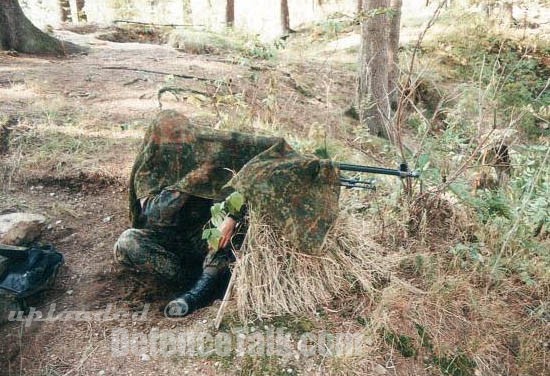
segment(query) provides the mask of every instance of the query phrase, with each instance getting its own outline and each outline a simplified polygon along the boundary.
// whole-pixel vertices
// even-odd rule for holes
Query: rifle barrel
[[[340,185],[349,188],[364,188],[369,189],[376,190],[376,184],[375,186],[376,181],[374,179],[370,180],[361,180],[350,178],[341,177],[340,180]]]
[[[419,177],[419,173],[414,171],[402,170],[392,169],[377,167],[357,165],[350,164],[344,163],[338,163],[337,166],[341,170],[347,171],[362,172],[389,175],[396,176],[404,178],[405,177]]]

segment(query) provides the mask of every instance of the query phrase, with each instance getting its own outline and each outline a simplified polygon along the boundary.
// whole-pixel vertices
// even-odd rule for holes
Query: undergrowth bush
[[[277,46],[261,41],[257,35],[252,35],[228,29],[224,34],[205,31],[193,30],[178,30],[170,32],[167,38],[168,44],[185,52],[195,54],[225,54],[232,58],[259,59],[269,60],[274,59],[277,55]]]
[[[550,51],[550,46],[542,39],[516,36],[512,31],[491,26],[482,18],[468,13],[458,16],[464,22],[454,22],[454,26],[450,27],[447,33],[440,33],[432,46],[428,46],[428,51],[439,55],[441,63],[450,67],[455,80],[476,82],[487,90],[488,97],[493,100],[498,111],[499,122],[505,123],[516,117],[520,128],[529,138],[548,134],[548,119],[546,108],[550,102],[550,69],[545,61]]]

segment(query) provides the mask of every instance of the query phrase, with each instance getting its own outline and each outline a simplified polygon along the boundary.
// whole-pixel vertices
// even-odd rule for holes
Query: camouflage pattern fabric
[[[296,249],[308,254],[318,254],[328,231],[336,219],[338,212],[338,202],[340,189],[339,172],[330,161],[301,155],[294,151],[285,141],[275,145],[265,152],[259,155],[247,163],[231,181],[230,185],[243,194],[251,210],[255,210],[262,217],[266,218],[278,233]]]
[[[174,111],[163,111],[158,116],[146,133],[142,147],[135,162],[130,181],[130,208],[132,223],[136,224],[138,199],[159,193],[163,189],[171,185],[176,190],[195,196],[217,200],[222,200],[233,191],[229,188],[224,186],[248,161],[282,139],[247,135],[235,132],[222,132],[207,128],[193,126],[186,117]]]
[[[220,270],[227,267],[233,260],[233,256],[229,249],[214,253],[207,254],[206,244],[199,234],[183,236],[158,229],[137,229],[133,228],[125,231],[121,234],[114,247],[114,257],[117,262],[133,270],[155,275],[165,281],[181,288],[190,287],[200,276],[204,268],[210,267]]]
[[[115,260],[119,263],[134,270],[156,275],[165,281],[183,288],[192,284],[200,275],[204,268],[220,270],[229,266],[233,259],[233,254],[230,249],[209,253],[207,244],[202,238],[202,230],[210,218],[210,209],[213,204],[213,200],[193,196],[168,188],[163,190],[158,194],[148,196],[141,205],[140,220],[141,227],[129,229],[121,234],[114,247]]]
[[[268,218],[273,226],[290,242],[305,253],[316,253],[322,244],[328,230],[338,214],[339,172],[330,161],[299,155],[282,138],[257,136],[235,132],[225,132],[192,125],[187,118],[173,111],[162,111],[148,130],[132,171],[130,185],[130,209],[133,226],[140,227],[139,214],[140,208],[139,199],[159,193],[163,190],[173,190],[194,196],[216,200],[222,200],[235,190],[243,194],[249,208]]]

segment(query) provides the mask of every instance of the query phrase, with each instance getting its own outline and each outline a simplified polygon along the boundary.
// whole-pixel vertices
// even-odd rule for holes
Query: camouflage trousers
[[[114,246],[114,253],[115,261],[135,271],[154,274],[163,280],[181,287],[188,286],[198,279],[204,268],[222,269],[227,267],[232,260],[231,250],[208,253],[206,242],[201,239],[200,232],[193,236],[184,238],[168,231],[149,229],[141,229],[131,228],[122,233]]]

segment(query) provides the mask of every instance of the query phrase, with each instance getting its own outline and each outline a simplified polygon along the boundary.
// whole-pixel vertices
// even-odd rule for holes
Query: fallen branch
[[[159,109],[162,109],[162,105],[161,98],[164,93],[168,92],[174,95],[175,99],[179,101],[179,98],[177,94],[182,93],[201,95],[208,97],[210,96],[210,94],[192,89],[174,87],[168,86],[170,87],[164,87],[158,90],[157,98],[159,105]]]
[[[135,78],[134,80],[124,83],[123,86],[129,86],[134,84],[140,81],[147,81],[147,80],[140,78]]]
[[[164,75],[171,75],[175,77],[200,81],[214,83],[218,81],[217,80],[189,75],[181,74],[166,72],[155,71],[151,70],[134,68],[118,66],[109,66],[105,67],[101,67],[101,69],[118,70],[122,70],[135,71],[139,72],[155,74]]]
[[[144,22],[137,21],[123,20],[114,20],[113,23],[123,23],[134,24],[150,26],[159,27],[207,27],[207,25],[197,24],[159,24]]]
[[[0,80],[0,86],[11,85],[22,84],[26,82],[23,80],[12,80],[8,79],[6,80]]]

